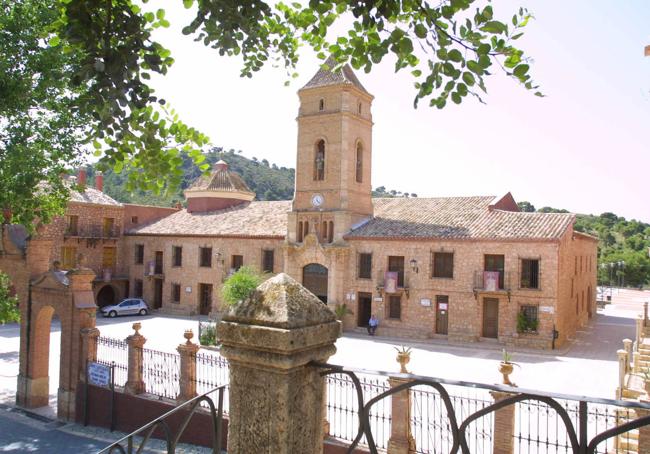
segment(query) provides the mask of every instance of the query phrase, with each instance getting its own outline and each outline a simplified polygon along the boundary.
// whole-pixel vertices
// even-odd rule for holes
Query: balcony
[[[69,226],[64,233],[64,238],[91,239],[117,239],[121,234],[119,226],[114,226],[110,228],[105,228],[100,225],[90,225],[92,226],[76,227]]]
[[[474,274],[473,290],[475,294],[479,293],[506,293],[509,298],[513,287],[512,283],[515,276],[511,272],[505,271],[495,271],[477,270]]]

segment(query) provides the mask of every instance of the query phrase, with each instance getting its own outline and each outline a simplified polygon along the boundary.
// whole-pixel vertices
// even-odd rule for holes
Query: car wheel
[[[147,311],[146,309],[142,309],[139,311],[139,315],[143,316],[147,315]]]
[[[116,311],[110,311],[109,313],[109,317],[111,317],[112,318],[117,316],[117,315]]]

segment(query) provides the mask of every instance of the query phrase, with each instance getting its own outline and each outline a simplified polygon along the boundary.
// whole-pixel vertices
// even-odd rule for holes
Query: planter
[[[400,373],[408,373],[406,366],[410,361],[410,352],[398,352],[397,358],[396,358],[398,363],[400,364]]]
[[[510,385],[515,385],[510,381],[509,376],[513,371],[513,367],[515,366],[511,363],[501,362],[499,365],[499,372],[502,374],[503,378],[503,384]]]

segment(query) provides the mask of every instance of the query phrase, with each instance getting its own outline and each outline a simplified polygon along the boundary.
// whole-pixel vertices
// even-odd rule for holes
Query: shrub
[[[199,322],[199,343],[202,345],[211,345],[213,346],[217,344],[216,335],[216,324],[210,322],[204,323]]]
[[[263,276],[250,267],[245,266],[242,267],[228,278],[227,278],[222,287],[222,296],[225,303],[229,305],[233,305],[247,298],[252,295],[256,288],[260,285],[263,280]]]
[[[20,321],[20,313],[18,305],[18,298],[12,294],[10,280],[6,273],[0,272],[0,324],[2,324]]]

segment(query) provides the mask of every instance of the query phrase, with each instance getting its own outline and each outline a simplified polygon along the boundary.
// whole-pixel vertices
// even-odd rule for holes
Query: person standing
[[[369,320],[368,325],[368,332],[371,336],[375,335],[376,330],[378,326],[379,322],[375,315],[373,314],[372,314]]]

